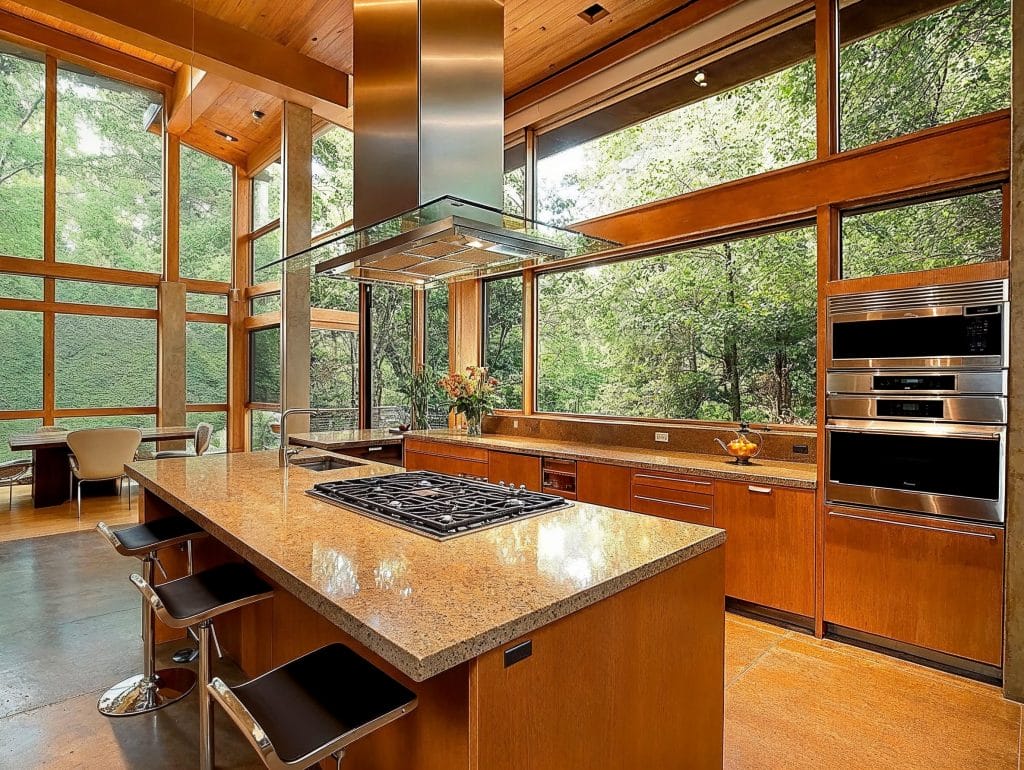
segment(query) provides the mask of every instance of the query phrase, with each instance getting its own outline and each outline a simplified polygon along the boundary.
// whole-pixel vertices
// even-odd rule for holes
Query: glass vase
[[[467,410],[465,413],[468,436],[482,436],[482,413],[478,410]]]

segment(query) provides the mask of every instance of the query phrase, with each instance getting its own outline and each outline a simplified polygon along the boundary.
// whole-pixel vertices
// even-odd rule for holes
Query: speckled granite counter
[[[331,451],[342,449],[401,444],[403,440],[403,435],[391,433],[389,429],[367,429],[363,430],[353,429],[352,430],[324,431],[290,434],[288,443],[302,446],[311,447]]]
[[[614,463],[643,469],[682,472],[705,477],[729,480],[768,483],[800,488],[816,488],[817,470],[815,464],[765,460],[756,460],[753,466],[740,466],[730,464],[724,456],[719,456],[632,447],[588,444],[547,439],[497,434],[485,434],[479,437],[470,437],[464,431],[434,430],[409,432],[405,435],[460,445],[510,452],[567,459]]]
[[[396,472],[393,467],[368,462],[348,469],[319,473],[296,467],[279,470],[275,451],[139,462],[128,466],[128,474],[149,492],[185,514],[296,597],[416,681],[422,681],[721,545],[726,535],[720,530],[585,504],[485,530],[442,543],[317,500],[304,494],[315,482]]]

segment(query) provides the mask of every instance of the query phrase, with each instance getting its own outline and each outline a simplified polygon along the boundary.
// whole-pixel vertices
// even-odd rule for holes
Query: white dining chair
[[[71,484],[78,479],[77,499],[78,517],[81,518],[81,492],[83,482],[116,481],[121,484],[125,477],[125,465],[133,461],[142,437],[141,431],[135,428],[110,427],[73,431],[67,435],[67,443],[73,454],[70,458]],[[131,487],[129,482],[128,491],[128,505],[131,509]]]
[[[202,422],[197,425],[194,441],[194,453],[187,450],[165,450],[156,452],[153,459],[162,459],[179,457],[200,456],[204,455],[208,450],[210,446],[213,430],[213,426],[207,422]]]
[[[13,488],[17,485],[31,483],[32,477],[32,461],[29,459],[17,459],[0,463],[0,487],[5,486],[9,487],[9,510],[13,510]]]

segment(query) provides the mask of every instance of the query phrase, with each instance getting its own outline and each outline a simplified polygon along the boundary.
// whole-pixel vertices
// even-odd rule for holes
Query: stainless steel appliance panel
[[[909,395],[892,395],[884,396],[841,394],[829,394],[827,401],[827,412],[829,416],[855,419],[903,421],[907,420],[964,423],[1005,423],[1007,418],[1007,401],[1003,396],[963,396],[943,397],[917,393]]]
[[[1005,396],[1007,392],[1007,371],[943,371],[932,369],[919,370],[829,371],[826,376],[826,391],[830,394],[866,394],[977,395],[987,394]]]

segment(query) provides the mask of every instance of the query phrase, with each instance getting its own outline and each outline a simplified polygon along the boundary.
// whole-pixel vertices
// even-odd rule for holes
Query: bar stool
[[[155,628],[152,607],[146,602],[142,602],[142,623],[144,671],[113,686],[100,697],[97,705],[100,712],[108,717],[127,716],[154,711],[177,701],[187,695],[195,685],[196,677],[193,671],[183,668],[155,669]],[[189,547],[189,567],[191,571],[191,541],[207,534],[184,515],[176,515],[113,531],[101,521],[96,528],[120,554],[140,558],[146,581],[152,581],[154,564],[159,564],[157,553],[160,549],[186,543]]]
[[[225,613],[271,597],[274,590],[247,565],[239,563],[228,563],[156,586],[136,573],[129,577],[163,623],[175,628],[185,628],[198,624],[199,632],[199,680],[201,688],[199,700],[200,769],[207,770],[213,769],[213,718],[211,696],[206,686],[211,680],[211,636],[213,619]]]
[[[350,744],[412,711],[417,707],[417,695],[342,644],[332,644],[302,656],[232,689],[217,677],[208,686],[208,690],[255,749],[266,767],[276,770],[309,767],[330,756],[336,758],[339,769],[346,749]]]

